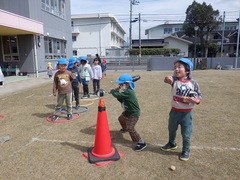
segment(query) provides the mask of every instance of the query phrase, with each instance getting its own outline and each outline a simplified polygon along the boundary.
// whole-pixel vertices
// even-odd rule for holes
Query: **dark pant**
[[[97,91],[98,90],[100,89],[100,80],[96,79],[93,79],[93,91],[96,95]]]
[[[82,80],[83,88],[83,92],[84,96],[89,95],[89,86],[88,88],[89,81],[86,80],[86,78],[81,78]]]
[[[77,81],[76,83],[74,82],[73,81],[72,86],[73,92],[76,103],[76,106],[80,105],[79,104],[79,85]]]
[[[130,135],[133,142],[138,142],[141,138],[140,136],[135,129],[135,126],[139,118],[138,116],[132,116],[126,117],[123,112],[119,117],[118,119],[121,125],[123,130],[128,131]]]

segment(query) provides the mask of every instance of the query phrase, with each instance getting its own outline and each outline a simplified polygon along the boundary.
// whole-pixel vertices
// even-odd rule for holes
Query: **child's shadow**
[[[80,145],[72,143],[66,142],[61,142],[63,143],[59,143],[64,146],[69,146],[73,148],[82,152],[86,152],[87,151],[89,147],[87,147]]]
[[[53,104],[49,104],[45,106],[50,109],[55,109],[55,105]]]
[[[51,114],[47,113],[35,113],[31,115],[34,116],[41,118],[46,118]]]

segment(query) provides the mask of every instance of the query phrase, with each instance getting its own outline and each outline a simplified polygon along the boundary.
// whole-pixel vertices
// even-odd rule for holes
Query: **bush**
[[[166,48],[142,48],[141,51],[141,55],[163,55],[165,56],[176,55],[180,53],[180,49],[176,49],[172,48],[174,49]],[[134,49],[136,48],[129,50],[129,54],[132,55],[139,55],[139,50],[138,48]]]

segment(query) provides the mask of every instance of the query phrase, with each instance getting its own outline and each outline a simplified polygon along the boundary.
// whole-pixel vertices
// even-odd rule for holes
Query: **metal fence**
[[[129,70],[133,71],[138,70],[152,71],[157,70],[173,70],[173,65],[175,60],[176,61],[178,57],[174,57],[152,56],[140,56],[142,57],[136,56],[113,56],[111,57],[106,57],[107,61],[107,69],[110,70],[116,70],[114,71],[123,70]],[[218,57],[214,58],[196,58],[194,63],[194,58],[188,58],[191,59],[194,65],[194,69],[215,69],[218,64],[220,64],[221,65],[223,69],[228,69],[235,68],[236,63],[237,64],[237,68],[240,68],[240,61],[239,63],[237,62],[235,57]]]

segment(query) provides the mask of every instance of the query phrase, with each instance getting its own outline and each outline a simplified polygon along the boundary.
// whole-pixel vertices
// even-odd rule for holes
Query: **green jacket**
[[[140,116],[140,110],[137,98],[135,93],[134,90],[130,89],[128,89],[122,92],[119,92],[113,89],[111,90],[111,94],[121,103],[125,111],[125,114],[127,117],[132,116]]]

